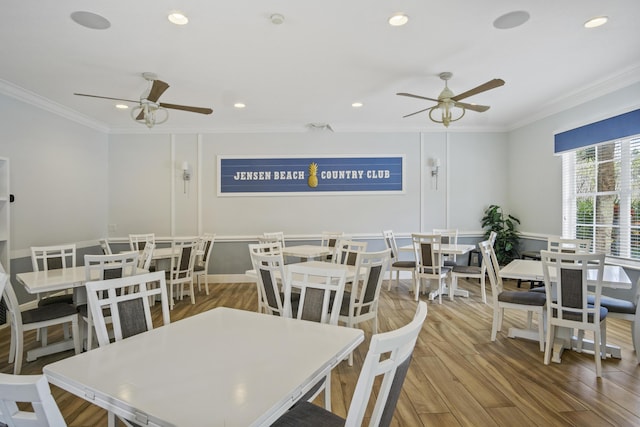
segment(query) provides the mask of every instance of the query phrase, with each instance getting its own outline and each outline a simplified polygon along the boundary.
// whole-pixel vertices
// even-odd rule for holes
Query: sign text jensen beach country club
[[[237,171],[233,179],[237,181],[254,180],[264,181],[265,180],[302,180],[306,179],[305,171]],[[320,179],[362,179],[366,177],[368,179],[376,179],[389,178],[391,174],[390,170],[351,170],[329,171],[322,171],[318,174]]]
[[[270,193],[351,192],[369,192],[374,191],[399,192],[403,190],[403,157],[339,157],[299,158],[288,157],[284,158],[252,158],[219,156],[220,193]]]

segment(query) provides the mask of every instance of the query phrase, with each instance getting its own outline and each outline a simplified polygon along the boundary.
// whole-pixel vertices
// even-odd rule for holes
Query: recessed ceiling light
[[[511,29],[522,25],[528,21],[530,17],[529,13],[525,11],[514,11],[505,14],[499,17],[493,22],[493,26],[498,29]]]
[[[122,104],[117,104],[114,106],[118,109],[128,109],[129,107],[128,105]]]
[[[598,16],[600,17],[595,17],[585,22],[584,27],[587,28],[595,28],[603,25],[608,21],[608,17],[606,16]]]
[[[279,25],[283,23],[285,19],[283,15],[276,13],[274,15],[273,13],[270,17],[271,22],[275,25]]]
[[[397,13],[393,15],[388,19],[388,23],[392,26],[401,26],[405,25],[408,21],[408,17],[406,14],[402,13]]]
[[[81,11],[77,11],[70,14],[71,19],[78,24],[87,28],[94,29],[106,29],[110,27],[110,22],[105,18],[97,14],[91,12]]]
[[[241,102],[238,102],[234,104],[234,107],[238,109],[241,109],[246,107],[246,104],[245,104]]]
[[[354,102],[353,104],[352,102],[352,107],[357,108],[359,108],[363,106],[363,103],[361,102]]]
[[[183,13],[179,12],[173,12],[168,15],[168,20],[172,23],[176,25],[186,25],[189,21],[187,17]]]

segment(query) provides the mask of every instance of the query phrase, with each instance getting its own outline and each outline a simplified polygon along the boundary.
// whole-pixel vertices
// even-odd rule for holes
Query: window
[[[563,183],[563,235],[567,237],[586,238],[592,240],[592,249],[599,252],[605,252],[608,256],[640,260],[640,134],[630,137],[583,147],[562,153]]]

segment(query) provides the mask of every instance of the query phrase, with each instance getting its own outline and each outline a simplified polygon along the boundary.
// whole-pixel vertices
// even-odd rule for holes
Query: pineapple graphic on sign
[[[318,183],[317,172],[318,167],[317,163],[313,162],[309,165],[308,171],[309,169],[308,186],[312,188],[313,188],[317,187]]]

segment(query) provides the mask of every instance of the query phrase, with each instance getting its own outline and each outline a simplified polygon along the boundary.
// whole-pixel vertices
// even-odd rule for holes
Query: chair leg
[[[601,343],[602,338],[600,329],[605,322],[601,322],[600,328],[596,328],[594,331],[594,354],[596,369],[596,376],[601,378],[602,367],[600,351],[599,351]]]
[[[167,284],[167,285],[169,289],[169,301],[170,309],[173,310],[175,304],[174,300],[173,289],[173,284],[169,281]]]
[[[190,288],[191,300],[192,304],[196,305],[195,304],[195,298],[194,287],[193,278],[190,283]]]
[[[484,304],[487,304],[486,289],[485,282],[485,278],[483,275],[480,279],[481,290],[482,300]]]
[[[86,320],[86,327],[87,351],[93,350],[92,349],[93,343],[93,328],[94,330],[92,318],[90,310],[88,310],[88,312]]]
[[[546,340],[545,344],[544,363],[545,365],[549,365],[551,358],[551,354],[553,343],[553,338],[555,335],[555,326],[551,325],[548,325],[547,328]]]
[[[205,287],[205,291],[206,295],[209,295],[208,278],[208,274],[205,270],[204,279]]]
[[[542,353],[545,349],[545,326],[544,321],[545,317],[544,312],[538,314],[538,324],[539,348]]]
[[[14,363],[16,351],[17,341],[17,334],[16,330],[15,325],[11,325],[11,336],[10,347],[9,352],[8,363]]]
[[[601,322],[601,329],[600,327],[601,333],[600,331],[601,337],[600,346],[599,350],[600,350],[601,359],[605,359],[607,358],[606,347],[607,340],[606,329],[606,318],[605,320]]]
[[[75,354],[80,354],[82,351],[82,340],[79,329],[79,315],[77,315],[72,322],[71,327],[71,331],[74,344],[74,348]]]
[[[637,360],[640,365],[640,348],[638,347],[640,344],[640,325],[638,324],[640,321],[640,316],[637,314],[631,324],[631,330],[633,346],[635,350]]]
[[[16,335],[14,367],[14,375],[18,375],[21,373],[21,369],[23,361],[24,337],[24,333],[17,333]]]
[[[416,302],[419,300],[419,296],[421,284],[422,279],[421,278],[417,278],[414,282],[414,288],[415,300]]]
[[[331,411],[331,370],[327,375],[326,377],[324,395],[325,404],[325,408],[327,411]]]
[[[492,328],[491,337],[491,341],[495,341],[497,336],[497,333],[500,328],[501,323],[500,314],[502,309],[498,308],[494,308],[493,317]]]

